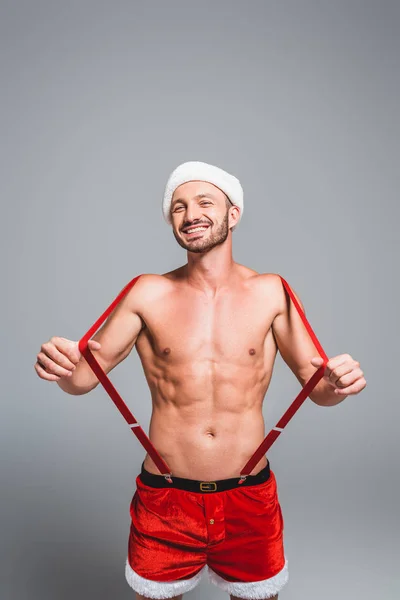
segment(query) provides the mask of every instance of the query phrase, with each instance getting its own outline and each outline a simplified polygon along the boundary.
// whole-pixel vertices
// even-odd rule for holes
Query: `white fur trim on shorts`
[[[173,597],[191,590],[199,584],[202,577],[206,570],[206,564],[202,570],[193,577],[189,579],[178,580],[169,582],[170,581],[154,581],[142,577],[133,570],[127,558],[126,563],[125,576],[128,583],[135,591],[141,595],[151,598],[158,599],[165,599]]]
[[[155,581],[143,578],[134,571],[130,565],[128,559],[126,559],[125,577],[128,583],[138,594],[156,599],[167,599],[189,591],[195,588],[200,582],[206,573],[210,582],[229,594],[248,599],[259,600],[272,597],[276,595],[288,581],[288,559],[285,560],[285,564],[281,571],[274,576],[268,579],[255,582],[231,582],[224,579],[214,572],[212,569],[205,565],[202,570],[193,577],[189,579],[170,581]]]
[[[264,580],[253,582],[231,582],[224,579],[217,574],[210,568],[208,570],[208,575],[210,582],[214,584],[224,591],[237,597],[255,600],[258,600],[272,597],[276,595],[288,581],[288,560],[285,558],[285,564],[281,571],[274,576]]]

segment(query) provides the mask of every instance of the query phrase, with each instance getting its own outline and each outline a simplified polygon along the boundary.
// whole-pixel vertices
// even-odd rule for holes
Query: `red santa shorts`
[[[131,522],[125,573],[128,584],[138,593],[150,598],[171,598],[190,590],[200,583],[203,574],[207,574],[209,581],[228,593],[242,598],[263,599],[276,595],[288,581],[288,562],[284,554],[283,535],[284,522],[278,498],[276,479],[268,464],[258,474],[249,476],[243,484],[238,484],[239,477],[211,482],[201,482],[172,476],[173,484],[168,483],[162,475],[155,475],[143,469],[136,479],[136,489],[130,505]],[[230,487],[219,491],[219,487]],[[179,485],[190,489],[180,489]],[[192,491],[198,488],[202,491]]]

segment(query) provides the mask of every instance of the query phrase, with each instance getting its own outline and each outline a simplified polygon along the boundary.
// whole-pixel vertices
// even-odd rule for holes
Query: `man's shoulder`
[[[284,281],[288,284],[293,295],[295,297],[303,312],[305,312],[304,306],[296,291],[292,288],[294,287],[288,283],[284,277],[276,273],[264,273],[260,275],[261,285],[267,294],[276,301],[277,314],[281,314],[287,310],[289,299],[290,301],[289,295],[283,282]]]
[[[252,283],[260,288],[260,290],[270,294],[271,293],[280,293],[282,289],[282,282],[280,274],[267,272],[259,273],[254,272],[254,275],[251,276]]]
[[[270,272],[265,272],[267,273],[259,273],[260,280],[266,285],[273,285],[277,286],[282,285],[281,281],[281,277],[279,274]]]
[[[271,272],[264,272],[260,273],[257,273],[250,278],[251,285],[257,296],[263,302],[271,308],[273,312],[277,315],[281,312],[285,304],[285,291],[283,286],[281,277],[279,274]]]
[[[142,273],[136,282],[129,291],[127,295],[127,302],[133,306],[142,306],[161,297],[164,294],[171,288],[171,282],[164,275],[153,273]]]
[[[161,286],[166,284],[168,280],[164,274],[150,273],[141,274],[137,283],[138,284],[140,283],[141,287],[146,288],[150,287]]]

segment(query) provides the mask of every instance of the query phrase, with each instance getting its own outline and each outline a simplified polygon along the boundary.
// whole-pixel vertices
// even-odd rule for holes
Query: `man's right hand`
[[[57,381],[64,377],[69,377],[74,371],[82,356],[79,350],[79,342],[66,339],[62,337],[52,337],[49,341],[42,344],[41,349],[37,356],[37,361],[34,366],[37,373],[40,378],[50,381]],[[88,348],[91,350],[100,350],[101,344],[94,340],[88,340]]]

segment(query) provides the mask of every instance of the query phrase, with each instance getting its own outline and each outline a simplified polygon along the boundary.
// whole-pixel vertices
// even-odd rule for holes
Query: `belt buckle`
[[[217,490],[217,486],[216,482],[200,482],[200,490],[203,491],[215,491]],[[210,489],[209,487],[204,488],[206,487],[203,486],[215,486],[215,487]]]

